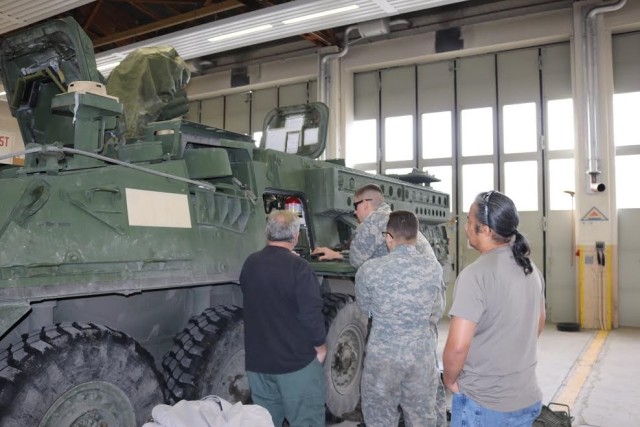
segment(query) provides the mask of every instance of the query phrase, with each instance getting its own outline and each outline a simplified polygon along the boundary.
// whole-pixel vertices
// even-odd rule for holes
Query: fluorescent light
[[[331,15],[358,9],[360,7],[357,5],[351,5],[344,7],[338,8],[316,13],[302,16],[290,19],[283,21],[284,24],[290,24],[309,20]]]
[[[208,39],[211,42],[219,41],[237,37],[257,32],[262,31],[268,30],[272,28],[272,24],[266,24],[260,26],[249,28],[242,30],[213,37]]]

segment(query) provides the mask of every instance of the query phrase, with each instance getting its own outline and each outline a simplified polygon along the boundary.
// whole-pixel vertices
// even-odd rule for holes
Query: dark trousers
[[[273,422],[276,427],[281,427],[285,417],[291,427],[325,427],[325,391],[323,367],[315,357],[310,364],[300,370],[285,374],[264,374],[252,372],[247,372],[253,402],[266,408],[272,416]]]

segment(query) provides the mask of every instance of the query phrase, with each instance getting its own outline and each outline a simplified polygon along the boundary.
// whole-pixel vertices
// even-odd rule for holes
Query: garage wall
[[[330,77],[330,86],[333,90],[329,105],[331,110],[340,112],[331,125],[337,130],[330,133],[332,139],[327,143],[331,150],[327,154],[328,158],[345,157],[347,137],[352,130],[354,116],[354,74],[369,70],[375,70],[409,64],[431,63],[459,57],[541,44],[569,40],[572,29],[572,17],[570,8],[536,15],[531,17],[497,21],[463,27],[461,36],[465,47],[463,51],[435,53],[435,33],[431,32],[397,39],[352,46],[346,56],[332,62],[338,65]],[[187,89],[191,100],[200,100],[299,83],[316,81],[318,72],[318,52],[312,53],[306,52],[299,57],[272,61],[246,67],[250,84],[242,87],[231,87],[231,69],[194,78]],[[198,115],[198,108],[194,106],[190,112],[190,119]],[[403,166],[396,164],[388,167],[399,168]]]
[[[264,119],[271,109],[279,107],[316,102],[316,81],[304,81],[302,82],[254,90],[244,89],[239,92],[191,101],[186,119],[192,121],[235,132],[250,135],[259,143]]]
[[[536,263],[544,267],[548,283],[549,314],[552,321],[576,321],[575,270],[571,226],[575,220],[574,207],[575,175],[582,166],[576,165],[574,146],[565,142],[573,140],[571,107],[575,73],[570,42],[573,31],[573,13],[570,8],[521,18],[514,18],[461,27],[464,51],[435,53],[435,33],[417,34],[403,38],[352,46],[348,54],[337,62],[337,72],[331,76],[332,85],[340,87],[339,94],[330,99],[330,107],[341,111],[333,148],[328,157],[344,157],[354,166],[372,172],[396,172],[416,166],[443,177],[442,190],[452,193],[453,211],[460,221],[450,231],[458,242],[452,253],[460,269],[475,258],[466,248],[462,231],[466,207],[463,192],[464,166],[491,164],[490,181],[484,186],[505,190],[508,183],[506,162],[533,162],[536,167],[537,209],[523,213],[524,225],[534,246]],[[504,106],[527,101],[535,102],[535,131],[540,143],[556,144],[528,154],[503,152],[504,130],[501,126]],[[488,156],[462,156],[461,149],[462,129],[459,122],[461,110],[493,105],[494,152]],[[620,278],[621,324],[640,326],[640,319],[627,308],[640,304],[639,288],[630,281],[640,273],[636,272],[638,247],[624,237],[620,243]],[[603,19],[606,30],[616,34],[640,29],[640,0],[629,0],[623,10],[607,14]],[[289,81],[294,78],[286,64],[269,63],[271,83],[261,77],[260,84],[280,85],[279,76]],[[620,210],[620,236],[633,235],[628,231],[640,225],[634,222],[638,212],[625,208]],[[299,79],[310,79],[318,59],[310,56],[300,59],[298,64],[303,66]],[[408,126],[401,126],[409,135],[388,131],[392,126],[386,120],[411,116]],[[429,135],[426,129],[443,120],[451,127],[448,135],[442,126],[439,136]],[[624,147],[616,148],[618,156],[637,154],[634,148]],[[622,60],[614,39],[614,73]],[[452,148],[444,154],[431,155],[447,144]],[[403,138],[413,139],[413,145],[406,148]],[[361,156],[357,161],[349,161],[354,152]],[[628,63],[633,56],[625,53],[624,60]],[[622,83],[616,76],[616,92]],[[434,114],[430,121],[422,117],[426,114]],[[635,157],[626,157],[622,162],[634,161]],[[436,114],[451,111],[448,117]],[[636,47],[639,41],[626,43]],[[633,79],[640,74],[629,72]]]
[[[403,65],[436,62],[459,57],[511,49],[544,45],[552,43],[569,41],[572,34],[572,12],[569,8],[526,17],[506,19],[461,27],[461,37],[464,41],[464,51],[435,53],[435,33],[431,32],[395,39],[352,46],[346,56],[333,62],[338,63],[337,72],[331,76],[331,84],[338,89],[338,94],[330,99],[330,108],[341,112],[335,125],[338,131],[330,145],[334,147],[327,157],[344,157],[346,143],[354,117],[354,102],[353,97],[355,73]],[[189,99],[197,100],[246,91],[262,89],[303,82],[316,80],[318,72],[318,54],[305,51],[299,57],[267,61],[258,65],[251,65],[246,68],[251,84],[238,88],[231,87],[231,69],[194,78],[188,87]],[[607,26],[616,32],[640,29],[640,0],[629,0],[623,10],[608,14],[605,19]]]
[[[636,238],[640,225],[640,200],[637,188],[640,177],[640,123],[638,119],[638,111],[640,111],[640,33],[636,32],[613,37],[614,89],[613,99],[616,184],[616,202],[618,215],[619,257],[619,320],[621,325],[640,326],[640,289],[640,239]]]
[[[495,96],[496,91],[507,93],[509,83],[496,78],[507,63],[513,63],[514,71],[521,63],[508,57],[530,50],[545,58],[538,70],[541,84],[536,107],[538,121],[537,130],[541,136],[551,137],[553,125],[551,108],[562,110],[562,103],[571,99],[574,71],[572,66],[570,46],[573,28],[571,8],[532,16],[499,20],[461,27],[462,51],[435,53],[435,34],[431,32],[395,39],[353,45],[346,56],[332,62],[330,109],[340,112],[333,119],[328,158],[349,156],[350,151],[366,151],[373,153],[356,167],[373,172],[400,170],[415,165],[445,178],[440,186],[452,195],[454,214],[464,219],[464,204],[462,188],[463,166],[478,163],[474,158],[463,159],[456,139],[461,139],[458,111],[480,105],[486,91],[489,101],[497,110],[501,105]],[[271,107],[298,102],[309,102],[316,99],[319,52],[306,51],[297,57],[267,61],[247,66],[248,86],[231,87],[231,69],[194,78],[187,89],[192,102],[188,119],[214,126],[254,135],[261,127],[262,118]],[[557,150],[547,150],[541,164],[540,212],[545,213],[545,223],[539,226],[539,214],[525,220],[531,225],[544,230],[543,243],[537,243],[538,252],[546,251],[546,259],[538,261],[546,266],[547,280],[556,284],[549,289],[551,319],[557,321],[573,321],[575,310],[574,286],[575,280],[570,233],[573,201],[569,193],[552,201],[552,195],[571,189],[557,186],[558,178],[553,174],[562,174],[575,165],[573,148],[560,145]],[[640,303],[640,288],[634,278],[640,274],[639,241],[631,239],[638,227],[639,209],[618,204],[620,242],[620,325],[640,326],[640,317],[635,309]],[[640,92],[640,37],[626,34],[613,36],[613,65],[615,93],[620,104],[624,94]],[[413,145],[400,157],[389,157],[391,143],[385,140],[387,117],[414,115],[410,128]],[[607,29],[615,34],[640,30],[640,0],[629,0],[621,11],[607,14],[603,20]],[[422,115],[455,110],[449,118],[450,134],[438,137],[450,140],[451,151],[436,157],[431,155],[433,146],[442,147],[442,139],[428,139]],[[638,144],[620,144],[616,133],[616,173],[625,167],[639,171],[640,155]],[[499,158],[499,119],[496,115],[494,126],[496,151],[486,159],[493,167],[490,184],[495,188],[504,189],[504,158]],[[14,130],[18,137],[17,125],[9,113],[5,102],[0,102],[0,130]],[[620,179],[608,187],[614,192],[635,195],[638,178],[630,181]],[[452,228],[452,240],[463,246],[461,222]],[[377,131],[371,134],[359,125],[366,120],[377,120]],[[453,253],[462,268],[467,260],[453,249]],[[626,122],[639,122],[633,115]],[[638,111],[640,101],[630,110]],[[398,88],[398,82],[408,83]]]
[[[247,66],[247,76],[250,84],[234,88],[231,84],[232,68],[193,78],[187,87],[189,99],[195,100],[208,98],[251,90],[255,90],[278,86],[282,86],[316,79],[318,70],[317,56],[312,52],[306,52],[295,58],[268,61],[257,65]]]
[[[485,54],[434,63],[396,67],[354,74],[354,130],[347,140],[347,165],[379,173],[396,173],[416,168],[427,171],[442,180],[431,185],[437,189],[452,194],[452,216],[457,220],[449,225],[450,251],[454,271],[459,271],[477,258],[478,252],[468,247],[464,231],[467,211],[477,193],[494,189],[503,191],[514,200],[520,211],[520,230],[529,240],[533,261],[547,276],[548,306],[550,320],[561,321],[566,312],[573,322],[575,310],[575,278],[570,245],[572,204],[564,190],[575,190],[573,173],[555,176],[551,186],[548,170],[555,169],[556,158],[573,162],[573,117],[555,107],[558,101],[572,112],[572,93],[570,50],[568,43],[512,50],[494,54]],[[549,233],[545,218],[553,218],[554,233]],[[561,120],[559,128],[553,120]]]

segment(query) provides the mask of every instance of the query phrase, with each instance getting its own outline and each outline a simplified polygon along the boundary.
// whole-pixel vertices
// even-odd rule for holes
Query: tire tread
[[[197,392],[196,379],[203,364],[224,331],[227,324],[242,319],[242,308],[235,306],[230,307],[216,306],[207,309],[200,314],[192,317],[183,331],[176,335],[172,348],[164,355],[162,362],[162,368],[165,385],[165,400],[172,404],[182,399],[195,399]]]
[[[135,398],[136,417],[149,416],[153,404],[161,403],[161,379],[155,367],[152,356],[130,336],[101,325],[75,322],[49,325],[27,334],[22,335],[20,342],[11,345],[0,354],[0,427],[20,425],[34,425],[32,418],[43,415],[51,402],[40,402],[42,414],[38,415],[25,411],[18,397],[26,394],[36,396],[43,396],[55,400],[56,395],[52,394],[47,383],[53,378],[57,378],[66,384],[56,384],[61,388],[73,386],[83,382],[97,380],[122,382],[122,386],[134,388],[126,391],[130,398]],[[97,365],[89,369],[84,365],[73,366],[73,363],[80,363],[88,356],[87,350],[101,348],[106,360],[116,357],[121,358],[129,369],[135,369],[135,375],[130,371],[126,374],[115,372],[104,365]],[[77,360],[68,354],[77,354]]]

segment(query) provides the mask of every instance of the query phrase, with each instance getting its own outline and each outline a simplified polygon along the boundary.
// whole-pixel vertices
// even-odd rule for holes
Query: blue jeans
[[[510,412],[500,412],[489,409],[482,406],[463,394],[455,393],[452,399],[451,422],[450,427],[531,427],[533,423],[540,413],[541,409],[541,402],[538,402],[526,408]]]

